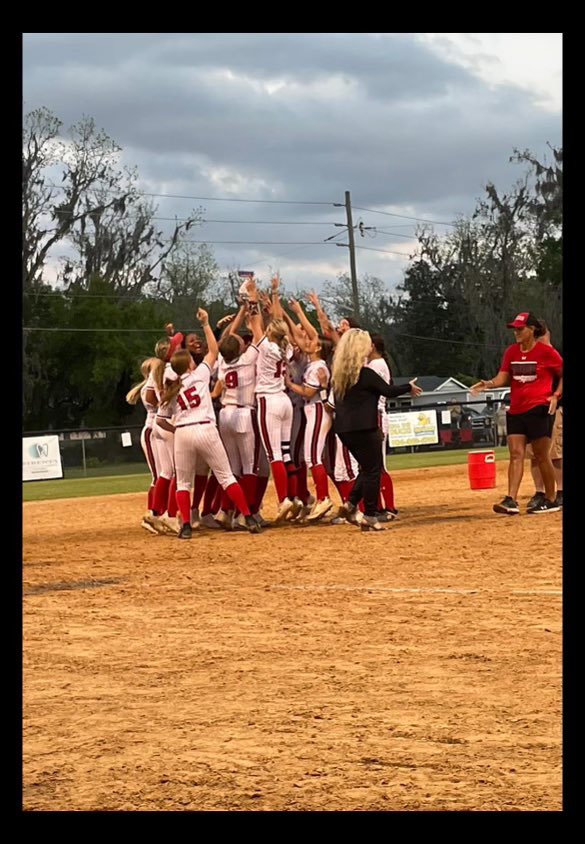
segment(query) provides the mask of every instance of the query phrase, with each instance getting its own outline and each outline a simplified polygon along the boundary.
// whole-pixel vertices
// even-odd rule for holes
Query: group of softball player
[[[272,525],[294,523],[309,525],[325,519],[332,524],[346,523],[344,518],[338,517],[330,496],[330,481],[336,486],[342,501],[346,503],[359,469],[355,459],[332,431],[334,403],[330,389],[330,364],[334,342],[351,324],[345,319],[335,328],[327,321],[314,293],[310,300],[317,303],[322,335],[317,332],[296,300],[289,303],[294,319],[284,310],[279,297],[279,276],[273,276],[270,295],[259,292],[252,274],[247,272],[240,291],[240,312],[219,322],[225,327],[218,341],[210,326],[206,310],[196,311],[206,339],[203,345],[194,333],[185,337],[168,325],[168,336],[156,344],[154,357],[147,358],[140,367],[144,380],[127,394],[130,404],[141,400],[147,414],[140,441],[153,478],[141,527],[154,534],[174,534],[180,539],[191,539],[194,529],[228,529],[257,533],[268,526],[260,511],[271,471],[278,502],[277,513]],[[380,492],[379,509],[385,521],[395,517],[392,481],[384,472]],[[389,384],[391,377],[381,339],[369,365]],[[379,424],[386,434],[386,412],[381,398]],[[307,482],[310,470],[316,495],[310,493]]]

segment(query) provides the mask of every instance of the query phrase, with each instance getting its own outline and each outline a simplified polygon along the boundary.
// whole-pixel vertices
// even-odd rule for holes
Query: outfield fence
[[[87,428],[22,432],[24,437],[58,436],[64,478],[89,477],[117,474],[130,474],[146,471],[145,461],[140,442],[141,426],[107,426],[98,428]],[[408,445],[393,447],[388,443],[388,454],[396,453],[493,447],[498,444],[493,412],[497,403],[489,411],[478,415],[466,410],[473,402],[464,404],[462,417],[451,416],[449,405],[442,403],[395,408],[388,411],[388,418],[391,428],[393,419],[410,417],[414,427],[421,414],[427,414],[431,432],[426,438],[436,440],[430,442],[411,437]],[[476,403],[485,407],[485,400]]]

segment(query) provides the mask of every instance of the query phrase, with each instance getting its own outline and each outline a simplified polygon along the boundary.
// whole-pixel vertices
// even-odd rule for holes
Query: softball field
[[[498,463],[497,490],[470,491],[465,465],[394,472],[399,519],[380,535],[345,526],[279,527],[257,536],[222,532],[196,532],[191,543],[145,533],[139,526],[145,494],[24,503],[23,570],[23,808],[27,811],[210,811],[561,811],[562,514],[495,516],[490,506],[505,494],[507,463]],[[523,508],[532,491],[528,471],[519,497]],[[276,507],[270,487],[264,514],[270,520]]]

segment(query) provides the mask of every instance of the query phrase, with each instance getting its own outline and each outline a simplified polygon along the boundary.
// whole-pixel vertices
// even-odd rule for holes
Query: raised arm
[[[279,276],[276,272],[272,277],[271,281],[273,317],[277,319],[284,319],[284,312],[280,300],[279,292],[280,280]]]
[[[287,312],[283,310],[283,318],[289,327],[290,332],[294,342],[303,352],[307,352],[308,343],[307,339],[299,328],[290,317]]]
[[[247,313],[249,325],[253,338],[254,345],[258,345],[264,334],[264,329],[263,320],[260,312],[260,308],[258,296],[258,291],[254,280],[249,280],[246,285],[246,289],[249,295],[249,299],[247,305]]]
[[[339,334],[327,316],[316,293],[313,291],[308,295],[309,300],[315,308],[320,327],[323,334],[331,339],[333,345],[337,345],[340,338]]]
[[[244,304],[242,304],[236,315],[230,320],[226,334],[227,335],[236,335],[241,328],[244,323],[246,316],[246,308]]]
[[[208,312],[201,308],[199,308],[196,315],[202,326],[208,347],[208,351],[202,361],[207,364],[211,370],[216,362],[219,350],[217,341],[209,322]]]
[[[318,332],[307,317],[299,301],[293,298],[289,299],[289,307],[298,318],[307,335],[310,340],[318,338]]]

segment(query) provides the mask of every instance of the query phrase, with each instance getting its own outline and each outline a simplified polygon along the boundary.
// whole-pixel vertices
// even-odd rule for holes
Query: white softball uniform
[[[210,383],[211,371],[206,363],[202,363],[194,370],[190,370],[181,377],[181,389],[169,407],[174,415],[175,429],[175,460],[178,491],[191,490],[196,470],[202,474],[199,468],[203,461],[212,471],[220,485],[225,489],[236,481],[230,466],[226,452],[215,423],[215,415],[209,387]]]
[[[389,425],[388,420],[388,415],[386,411],[386,397],[380,396],[378,407],[378,425],[382,430],[384,434],[382,445],[383,468],[386,469],[386,443]],[[388,384],[392,384],[392,378],[390,370],[386,362],[383,358],[373,360],[368,363],[368,367],[374,370]]]
[[[289,344],[284,359],[278,345],[270,341],[264,336],[256,347],[258,351],[258,357],[256,369],[256,394],[258,405],[258,419],[261,438],[269,462],[281,461],[291,462],[290,446],[293,412],[291,400],[284,391],[284,374],[288,361],[292,355],[292,348]]]
[[[293,407],[293,419],[291,431],[291,458],[294,465],[298,467],[304,460],[304,444],[306,421],[304,410],[304,397],[288,389],[285,391],[291,400]],[[292,357],[287,365],[288,374],[292,382],[298,385],[302,385],[304,372],[309,362],[307,355],[302,353],[297,357]]]
[[[221,398],[222,408],[219,415],[219,430],[233,471],[236,476],[258,473],[259,456],[261,443],[257,427],[254,423],[256,414],[255,403],[256,364],[259,352],[255,346],[249,346],[244,353],[235,360],[228,363],[221,361],[218,378],[224,382],[225,388]]]
[[[329,438],[329,445],[334,444],[334,454],[331,458],[333,477],[335,481],[351,481],[355,480],[359,472],[359,465],[356,459],[342,442],[337,434],[330,433]],[[333,389],[330,389],[327,399],[327,404],[334,408],[335,404]]]
[[[325,411],[321,394],[321,385],[319,379],[319,374],[324,372],[329,382],[329,370],[324,360],[316,360],[309,363],[304,373],[303,384],[317,390],[313,396],[305,399],[305,409],[306,425],[304,443],[304,459],[309,468],[321,464],[323,452],[327,435],[332,425],[332,417]]]
[[[153,447],[159,475],[170,480],[174,474],[174,434],[154,424],[151,440]],[[151,372],[147,381],[146,388],[154,390],[159,406],[155,417],[172,421],[172,413],[168,407],[160,408],[161,393]],[[169,363],[166,363],[163,374],[163,383],[167,380],[176,380],[177,376]]]
[[[355,480],[359,472],[359,464],[355,458],[341,441],[338,435],[335,435],[335,459],[333,473],[334,481],[351,481]]]
[[[147,386],[146,384],[141,388],[140,397],[147,414],[144,425],[141,432],[140,441],[149,469],[151,472],[153,485],[156,481],[158,476],[155,453],[152,441],[153,430],[155,422],[157,408],[146,401]]]

